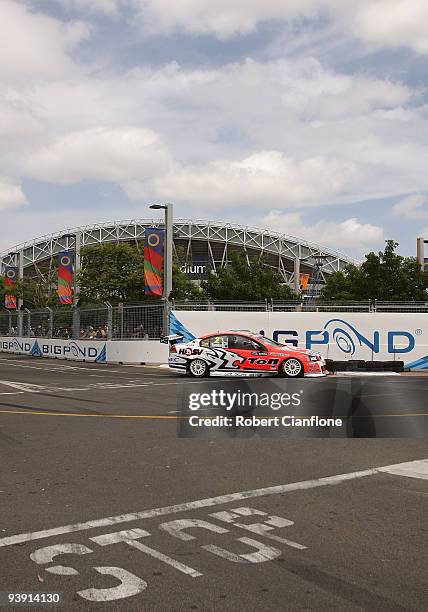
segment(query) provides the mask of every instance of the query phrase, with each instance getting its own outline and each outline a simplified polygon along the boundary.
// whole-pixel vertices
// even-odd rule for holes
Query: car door
[[[240,370],[255,371],[268,371],[271,369],[268,363],[268,354],[266,348],[261,344],[249,336],[245,336],[240,334],[229,334],[228,350],[242,358],[242,362],[239,366]]]

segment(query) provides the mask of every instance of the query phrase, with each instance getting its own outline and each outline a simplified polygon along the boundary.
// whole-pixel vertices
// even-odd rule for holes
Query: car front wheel
[[[304,372],[302,363],[296,358],[288,358],[281,363],[279,370],[279,374],[286,377],[293,378],[297,378],[303,376]]]
[[[205,377],[209,375],[209,369],[208,365],[204,360],[200,359],[195,359],[190,362],[188,367],[188,371],[191,376],[199,378]]]

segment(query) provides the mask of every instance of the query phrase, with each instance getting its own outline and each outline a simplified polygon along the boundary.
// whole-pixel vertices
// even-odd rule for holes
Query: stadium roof
[[[209,261],[214,269],[227,263],[231,252],[238,250],[246,252],[248,256],[263,253],[271,265],[279,270],[287,282],[292,281],[295,259],[299,258],[302,272],[310,272],[314,266],[315,258],[319,259],[323,276],[342,270],[349,263],[355,263],[352,259],[333,250],[284,234],[237,224],[202,220],[176,219],[173,227],[175,248],[179,245],[185,249],[187,261]],[[36,268],[39,263],[50,259],[60,251],[74,248],[74,234],[80,234],[82,247],[112,242],[141,242],[144,238],[145,227],[163,227],[163,219],[139,219],[131,220],[104,222],[72,228],[37,238],[15,246],[8,251],[0,254],[0,260],[5,264],[16,265],[18,252],[22,252],[24,268]]]

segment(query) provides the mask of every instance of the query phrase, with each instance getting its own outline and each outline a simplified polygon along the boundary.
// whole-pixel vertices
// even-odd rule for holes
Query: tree
[[[286,300],[298,299],[297,296],[288,285],[284,284],[283,279],[279,273],[267,265],[262,257],[254,258],[248,262],[244,253],[232,253],[230,264],[226,267],[218,269],[217,273],[210,272],[206,280],[202,282],[202,288],[210,298],[215,300],[260,301],[265,299]]]
[[[348,265],[343,272],[337,272],[329,277],[321,293],[321,298],[328,300],[372,300],[376,299],[386,301],[422,301],[427,299],[428,273],[422,271],[420,265],[415,258],[410,257],[406,258],[397,254],[396,249],[399,244],[389,239],[383,252],[371,252],[367,254],[364,262],[358,267],[354,265]]]
[[[108,301],[114,304],[121,302],[138,302],[144,299],[144,259],[138,247],[127,243],[108,243],[82,249],[81,269],[79,273],[80,299],[81,303],[98,303]]]
[[[154,301],[155,296],[145,296],[144,291],[145,286],[144,273],[144,258],[141,249],[137,246],[125,243],[111,243],[84,248],[82,252],[82,268],[79,275],[80,289],[80,298],[82,303],[97,303],[107,301],[112,303],[127,302]],[[179,260],[175,258],[173,264],[173,289],[170,297],[180,300],[193,299],[200,299],[200,291],[185,275],[180,269]]]

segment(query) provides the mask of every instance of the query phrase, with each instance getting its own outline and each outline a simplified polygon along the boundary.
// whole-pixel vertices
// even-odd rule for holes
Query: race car
[[[205,335],[186,343],[171,343],[168,364],[170,368],[184,372],[193,377],[201,378],[213,375],[257,376],[277,375],[292,378],[307,376],[317,377],[326,375],[325,359],[320,355],[308,350],[281,344],[259,334],[239,330]]]

